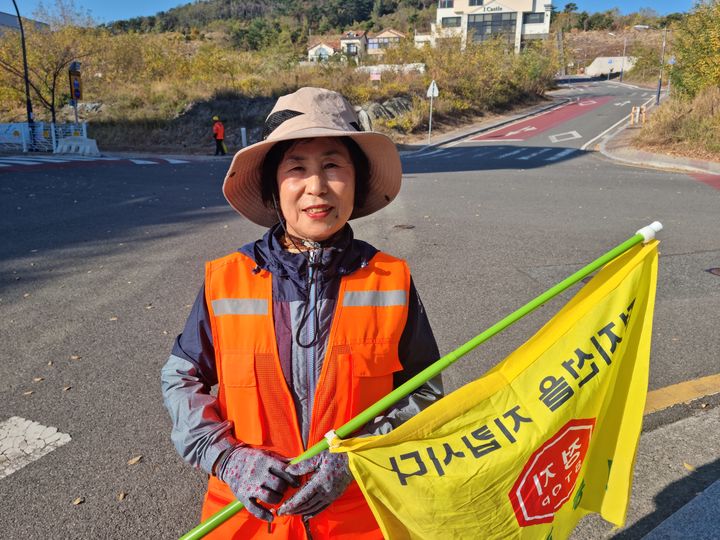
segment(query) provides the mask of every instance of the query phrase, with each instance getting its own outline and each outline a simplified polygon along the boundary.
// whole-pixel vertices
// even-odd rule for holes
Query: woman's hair
[[[277,170],[286,152],[302,138],[277,142],[268,152],[265,157],[261,169],[261,195],[264,203],[268,208],[273,208],[273,195],[279,202],[279,191],[277,181]],[[357,143],[351,137],[343,136],[337,139],[344,144],[349,153],[355,172],[354,208],[361,208],[365,203],[369,189],[369,162],[365,154]]]

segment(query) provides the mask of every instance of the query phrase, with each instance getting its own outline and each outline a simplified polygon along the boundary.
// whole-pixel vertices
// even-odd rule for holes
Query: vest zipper
[[[321,250],[310,250],[308,278],[309,282],[308,303],[308,310],[309,316],[305,327],[307,332],[306,337],[306,343],[310,343],[314,338],[317,331],[315,327],[316,314],[315,310],[317,309],[316,300],[316,294],[315,263]],[[311,422],[314,400],[314,394],[316,386],[315,367],[316,362],[315,355],[317,346],[313,343],[307,350],[308,388],[307,412],[308,432]]]

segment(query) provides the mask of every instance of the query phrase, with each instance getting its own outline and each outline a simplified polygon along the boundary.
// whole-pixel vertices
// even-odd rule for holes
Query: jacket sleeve
[[[434,362],[440,357],[437,345],[427,316],[414,284],[411,278],[408,318],[399,343],[398,352],[403,369],[395,374],[393,387],[397,388]],[[439,399],[444,395],[441,377],[438,375],[395,404],[383,415],[378,417],[363,428],[360,433],[376,435],[388,433],[395,428]]]
[[[171,355],[161,371],[161,383],[164,402],[173,423],[171,438],[177,451],[186,461],[210,474],[215,461],[223,451],[237,444],[232,434],[232,423],[221,417],[216,397],[210,393],[211,388],[218,382],[209,316],[203,286],[196,299],[182,334],[176,338]]]

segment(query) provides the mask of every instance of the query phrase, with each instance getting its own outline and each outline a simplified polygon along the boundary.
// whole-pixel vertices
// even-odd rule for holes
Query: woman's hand
[[[287,467],[286,473],[297,476],[314,473],[310,479],[287,501],[278,510],[278,515],[287,514],[296,514],[311,517],[317,515],[342,494],[353,479],[348,466],[348,458],[346,453],[331,453],[326,450],[321,453],[309,459]]]
[[[249,447],[236,446],[225,453],[221,458],[216,469],[218,478],[229,486],[235,496],[245,507],[250,513],[259,519],[271,522],[274,516],[265,508],[256,502],[259,500],[272,505],[280,502],[288,486],[298,487],[299,483],[296,478],[286,471],[287,460],[270,452]]]

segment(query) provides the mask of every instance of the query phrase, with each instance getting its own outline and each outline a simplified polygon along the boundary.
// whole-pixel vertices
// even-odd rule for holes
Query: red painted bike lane
[[[560,124],[587,113],[602,106],[615,98],[611,96],[602,96],[585,99],[565,105],[539,116],[513,124],[473,138],[471,139],[477,141],[517,142],[526,140]]]
[[[707,185],[716,189],[720,190],[720,175],[713,174],[707,173],[691,173],[689,176]]]

